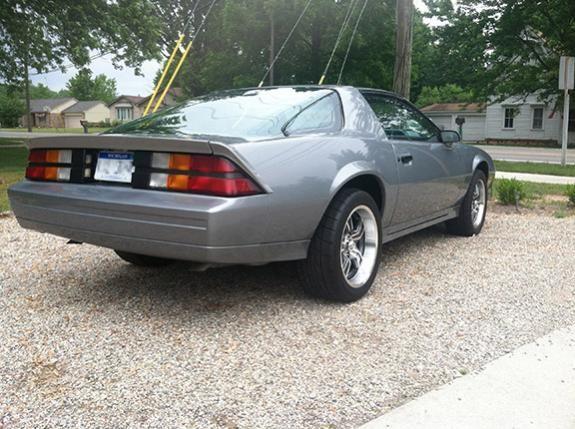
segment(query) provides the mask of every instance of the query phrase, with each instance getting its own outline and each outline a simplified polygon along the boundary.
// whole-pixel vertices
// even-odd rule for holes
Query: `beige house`
[[[66,128],[82,128],[81,121],[86,121],[90,123],[96,123],[110,120],[110,110],[104,102],[100,101],[80,101],[64,110],[63,110],[62,114],[64,118],[64,123]]]
[[[145,110],[151,96],[143,97],[138,96],[122,95],[109,104],[109,112],[111,120],[112,121],[126,122],[131,120],[140,118]],[[161,108],[176,105],[183,94],[181,88],[173,88],[168,91],[162,103]],[[160,95],[158,95],[154,103],[156,102]]]
[[[64,119],[62,113],[65,110],[78,102],[78,100],[72,97],[67,97],[63,98],[41,99],[33,99],[30,101],[32,126],[40,128],[64,128]],[[23,115],[20,120],[22,126],[27,126],[27,116]]]
[[[139,106],[144,97],[137,96],[121,95],[108,105],[109,111],[109,116],[112,122],[116,121],[125,122],[133,120],[141,117],[144,109]]]

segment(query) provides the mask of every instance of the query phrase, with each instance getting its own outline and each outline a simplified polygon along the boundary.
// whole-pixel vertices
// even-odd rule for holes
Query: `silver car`
[[[484,225],[488,192],[494,176],[493,160],[482,150],[461,143],[457,132],[440,130],[408,101],[386,91],[334,86],[297,86],[234,90],[210,94],[120,126],[101,135],[31,139],[26,179],[10,188],[9,197],[20,226],[115,250],[121,258],[137,265],[162,265],[174,260],[194,261],[201,267],[235,264],[261,264],[277,261],[298,261],[304,289],[314,296],[345,302],[357,300],[368,292],[377,273],[383,243],[444,221],[449,232],[465,236],[477,235]]]

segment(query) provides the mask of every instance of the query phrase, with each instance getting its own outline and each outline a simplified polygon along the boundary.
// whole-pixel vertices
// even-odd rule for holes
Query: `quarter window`
[[[338,96],[333,93],[315,102],[301,112],[286,125],[285,132],[288,135],[324,132],[330,132],[340,130],[342,123],[342,119],[341,108]]]
[[[505,108],[504,113],[504,128],[507,129],[513,129],[514,127],[514,118],[516,113],[516,109],[514,108]]]
[[[432,141],[438,141],[438,129],[433,123],[422,114],[407,104],[396,98],[371,93],[365,93],[364,96],[378,118],[383,127],[386,134],[390,139],[399,140]]]
[[[543,119],[544,109],[541,107],[536,107],[534,108],[533,108],[532,129],[537,130],[542,130],[543,128]]]

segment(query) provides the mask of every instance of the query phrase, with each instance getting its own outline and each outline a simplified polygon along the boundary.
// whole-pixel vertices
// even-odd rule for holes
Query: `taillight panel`
[[[263,193],[259,185],[239,167],[230,160],[219,156],[178,153],[135,151],[134,156],[134,168],[131,184],[106,184],[118,186],[131,186],[138,189],[148,189],[229,197],[247,196]],[[30,151],[29,164],[26,171],[26,178],[30,180],[78,183],[100,183],[93,177],[100,150],[86,149],[41,149]]]
[[[153,153],[151,159],[151,170],[148,184],[150,188],[157,189],[230,197],[244,196],[257,194],[262,192],[259,186],[237,166],[229,160],[219,156],[170,153]]]
[[[29,155],[29,164],[26,170],[26,178],[30,180],[51,181],[56,181],[69,182],[71,178],[72,156],[72,150],[32,150]]]

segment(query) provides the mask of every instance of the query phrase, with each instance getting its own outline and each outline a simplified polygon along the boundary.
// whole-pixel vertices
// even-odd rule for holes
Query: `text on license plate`
[[[131,183],[132,179],[133,165],[133,154],[128,152],[106,152],[104,151],[99,153],[94,178],[99,181],[104,181],[126,183]]]

